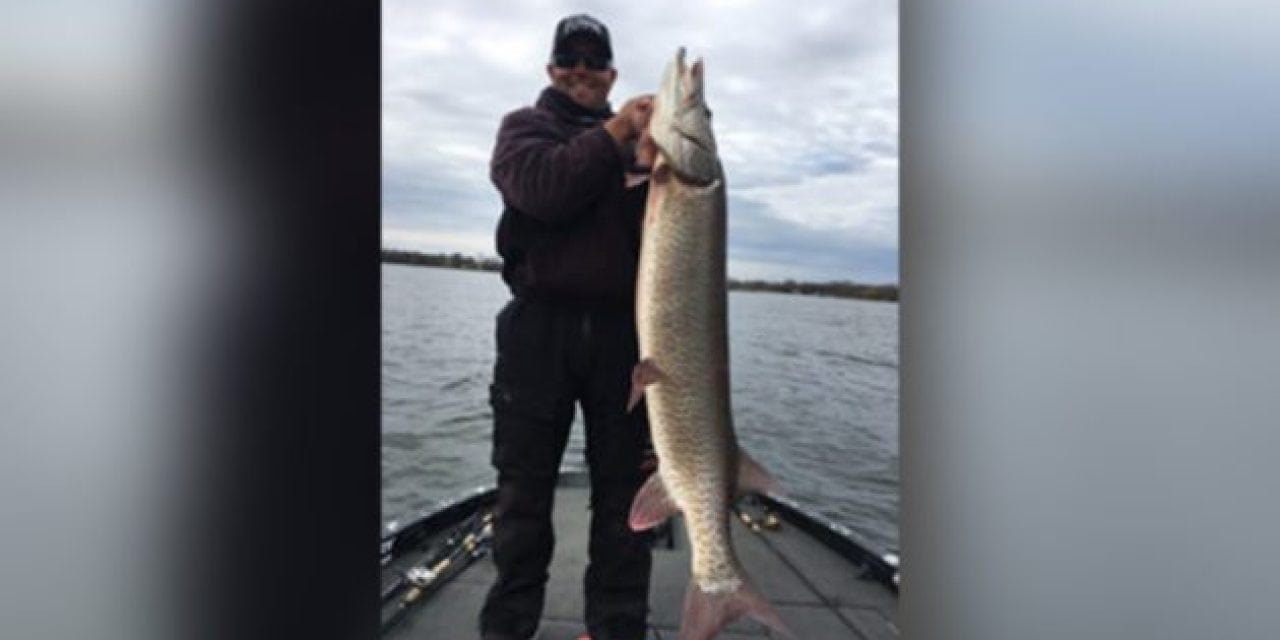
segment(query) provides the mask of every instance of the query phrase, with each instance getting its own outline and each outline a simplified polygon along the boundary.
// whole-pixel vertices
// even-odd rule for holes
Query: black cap
[[[567,42],[573,37],[586,37],[594,40],[602,48],[604,56],[612,61],[612,53],[609,34],[605,25],[596,19],[586,14],[575,14],[561,19],[556,27],[553,42],[552,55],[564,52]]]

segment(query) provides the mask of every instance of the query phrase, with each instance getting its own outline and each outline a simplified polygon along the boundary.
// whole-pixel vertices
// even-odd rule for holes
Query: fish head
[[[653,112],[649,122],[649,134],[659,151],[659,163],[667,166],[678,176],[685,180],[707,185],[720,177],[720,169],[711,122],[711,112],[705,103],[704,90],[704,65],[700,58],[691,65],[685,64],[685,49],[681,47],[666,68],[658,91],[655,96]]]

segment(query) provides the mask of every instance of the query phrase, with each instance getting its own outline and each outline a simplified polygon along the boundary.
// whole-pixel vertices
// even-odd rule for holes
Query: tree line
[[[757,291],[885,301],[898,301],[898,286],[890,284],[881,285],[863,284],[846,281],[816,282],[798,282],[790,279],[779,282],[756,280],[739,280],[731,278],[726,282],[730,290]],[[457,253],[426,253],[389,249],[381,249],[381,262],[388,263],[485,271],[501,271],[502,261],[497,258],[478,258]]]
[[[465,256],[459,253],[443,254],[427,254],[401,250],[381,249],[381,262],[388,263],[488,271],[500,271],[502,266],[501,260],[497,258],[476,258],[472,256]]]
[[[777,282],[755,280],[741,281],[730,278],[728,284],[730,290],[763,291],[780,293],[874,300],[881,301],[898,301],[898,285],[876,285],[856,283],[847,281],[813,282],[799,282],[792,280]]]

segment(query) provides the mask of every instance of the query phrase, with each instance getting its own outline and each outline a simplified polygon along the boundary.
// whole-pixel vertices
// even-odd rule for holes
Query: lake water
[[[848,526],[863,543],[880,552],[898,549],[898,304],[735,290],[729,294],[730,357],[734,422],[742,446],[775,475],[787,497],[831,520]],[[496,480],[489,461],[492,415],[487,399],[494,354],[494,317],[510,296],[497,273],[384,264],[382,270],[382,505],[384,522],[396,519]],[[580,417],[572,429],[565,464],[582,464],[584,441]]]

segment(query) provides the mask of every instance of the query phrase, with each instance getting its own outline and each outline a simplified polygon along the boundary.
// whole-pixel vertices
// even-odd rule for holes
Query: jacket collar
[[[608,103],[601,109],[590,109],[583,107],[575,102],[568,96],[556,88],[548,86],[542,92],[537,101],[537,107],[549,110],[558,117],[582,126],[591,126],[612,117],[613,113]]]

